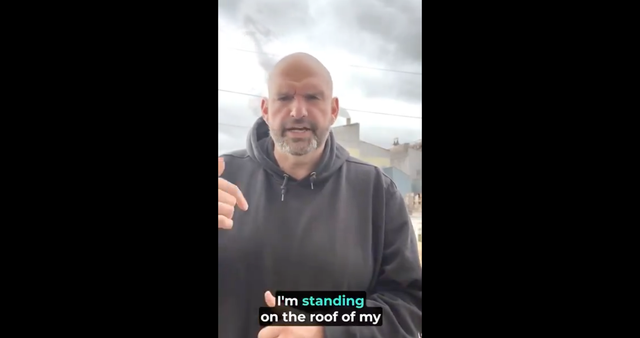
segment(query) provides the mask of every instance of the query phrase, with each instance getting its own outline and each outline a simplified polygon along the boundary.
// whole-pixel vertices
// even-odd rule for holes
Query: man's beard
[[[270,128],[270,135],[273,140],[276,147],[283,152],[295,156],[302,156],[310,153],[317,149],[326,139],[329,129],[321,129],[314,123],[305,119],[296,119],[292,120],[284,121],[279,129]],[[297,136],[293,133],[286,134],[290,128],[306,128],[310,130],[312,136]]]

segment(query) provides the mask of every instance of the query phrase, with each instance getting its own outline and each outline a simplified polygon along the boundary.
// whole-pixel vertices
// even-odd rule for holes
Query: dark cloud
[[[234,26],[234,30],[244,31],[253,42],[259,64],[265,72],[269,71],[280,57],[268,53],[279,53],[275,50],[266,51],[264,47],[272,43],[301,39],[328,50],[337,49],[357,56],[380,68],[418,73],[422,73],[422,32],[421,3],[417,0],[352,0],[348,1],[328,0],[309,1],[301,0],[218,0],[219,15]],[[422,84],[420,75],[391,72],[355,67],[350,67],[348,76],[343,77],[342,87],[356,89],[371,98],[389,98],[411,103],[421,103]],[[240,127],[219,125],[219,153],[244,148],[249,128],[259,115],[258,104],[247,98],[220,94],[219,114],[221,123]],[[353,121],[362,123],[361,140],[386,148],[390,147],[395,137],[399,137],[401,142],[412,142],[421,137],[420,128],[408,128],[403,121],[396,123],[381,123],[379,116],[353,113]],[[407,120],[412,124],[418,120]],[[401,115],[405,113],[389,111]]]
[[[421,2],[413,0],[353,0],[348,2],[331,2],[327,14],[332,17],[332,22],[337,22],[336,33],[343,33],[342,44],[355,54],[360,54],[367,51],[378,61],[393,69],[414,70],[421,65],[422,57],[422,33]]]
[[[308,1],[296,0],[220,0],[219,5],[220,13],[239,23],[245,24],[247,18],[262,27],[262,35],[268,38],[282,37],[290,35],[304,34],[311,32],[313,37],[324,36],[358,55],[366,51],[383,52],[374,54],[376,59],[384,60],[389,65],[397,66],[407,62],[408,71],[413,66],[422,64],[422,33],[421,2],[414,0],[357,0],[343,1],[337,0],[318,2],[312,12]],[[322,31],[318,32],[313,27],[323,27]]]
[[[421,74],[422,62],[422,33],[421,2],[414,0],[361,0],[341,1],[335,0],[314,2],[297,0],[220,0],[219,5],[220,14],[228,18],[247,31],[254,42],[257,52],[264,52],[263,45],[281,38],[304,36],[307,40],[322,46],[331,46],[374,61],[387,69],[416,72]],[[386,97],[415,103],[420,102],[422,89],[421,76],[416,75],[354,68],[351,84],[370,97]],[[258,54],[260,64],[267,72],[277,60],[273,56]]]

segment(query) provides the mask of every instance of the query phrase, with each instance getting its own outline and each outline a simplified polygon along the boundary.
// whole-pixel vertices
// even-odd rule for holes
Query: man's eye
[[[291,100],[291,96],[280,96],[282,97],[278,97],[278,101],[287,101]]]
[[[306,99],[311,100],[315,100],[320,99],[316,96],[314,95],[306,95],[306,97],[305,95]]]

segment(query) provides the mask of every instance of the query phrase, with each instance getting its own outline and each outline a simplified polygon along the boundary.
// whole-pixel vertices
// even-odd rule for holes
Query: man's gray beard
[[[276,147],[281,151],[288,154],[295,156],[302,156],[310,153],[317,149],[320,143],[319,136],[314,132],[312,133],[312,137],[308,139],[304,140],[294,141],[290,138],[285,137],[277,135],[280,131],[270,131],[270,135]]]

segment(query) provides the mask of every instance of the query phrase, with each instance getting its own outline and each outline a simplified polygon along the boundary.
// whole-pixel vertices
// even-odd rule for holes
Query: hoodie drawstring
[[[313,184],[316,178],[316,172],[312,172],[311,175],[310,180],[311,188],[313,191],[314,187]]]
[[[288,181],[290,175],[284,174],[284,180],[281,186],[281,201],[285,201],[284,200],[286,189],[286,185]],[[314,189],[314,185],[313,184],[316,179],[316,172],[312,172],[310,175],[310,183],[312,191]]]
[[[284,199],[286,188],[286,184],[288,180],[289,176],[290,175],[285,174],[284,177],[284,181],[281,187],[281,195],[282,193],[281,201],[284,201]]]

